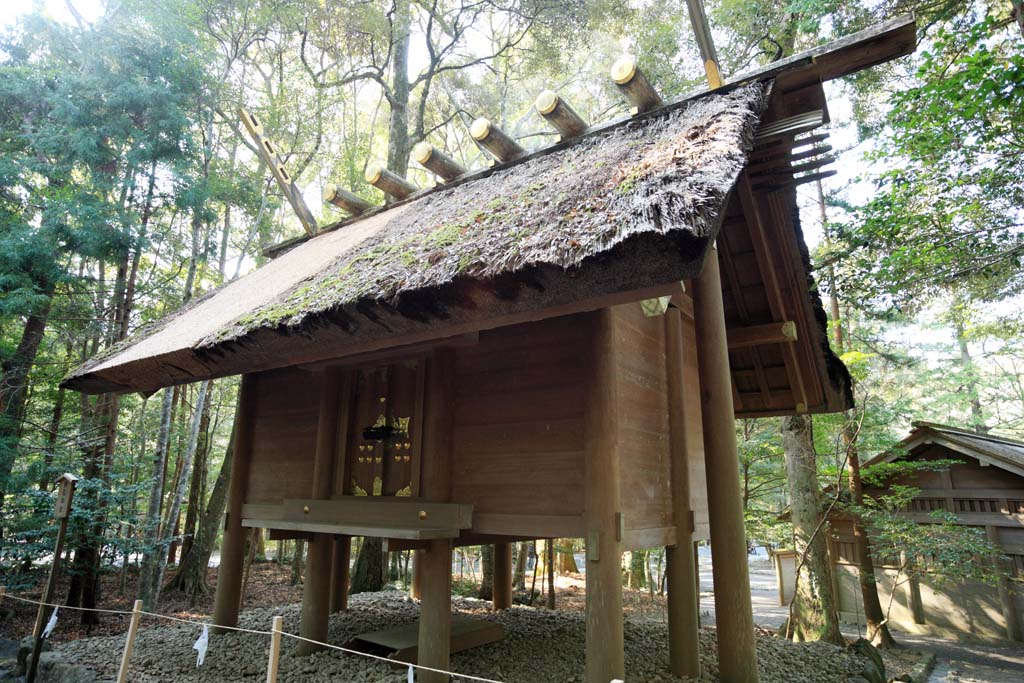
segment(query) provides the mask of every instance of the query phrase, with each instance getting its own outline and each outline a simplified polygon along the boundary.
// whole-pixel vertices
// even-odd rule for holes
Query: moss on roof
[[[426,195],[415,202],[415,210],[398,213],[378,234],[340,256],[330,266],[292,288],[286,295],[245,315],[200,344],[206,346],[235,339],[257,328],[300,325],[307,316],[364,299],[392,302],[404,292],[438,286],[460,277],[491,278],[541,263],[569,269],[638,232],[684,230],[702,238],[710,234],[750,147],[753,128],[762,111],[766,86],[756,82],[723,95],[704,97],[664,117],[644,120],[585,139],[576,144],[449,190]]]

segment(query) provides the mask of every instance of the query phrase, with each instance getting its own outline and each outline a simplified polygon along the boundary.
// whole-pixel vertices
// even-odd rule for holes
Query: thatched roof
[[[746,160],[769,86],[758,81],[726,92],[708,94],[662,115],[636,120],[450,189],[437,191],[308,240],[241,279],[225,285],[71,373],[65,385],[85,391],[130,390],[150,391],[169,384],[342,355],[358,342],[381,341],[437,326],[456,328],[485,314],[491,319],[665,285],[696,274],[718,228],[726,198]]]
[[[63,385],[84,392],[152,391],[173,384],[377,352],[520,322],[604,307],[678,292],[679,281],[697,276],[717,236],[727,325],[741,330],[785,322],[796,326],[798,341],[730,347],[737,413],[748,416],[841,410],[852,403],[849,375],[828,347],[825,318],[796,216],[795,183],[810,181],[787,163],[795,147],[814,143],[797,137],[828,119],[821,83],[914,51],[914,18],[902,17],[749,73],[713,92],[700,92],[646,114],[593,127],[582,136],[418,194],[395,205],[328,227],[321,234],[289,243],[272,262],[198,300],[73,371]],[[743,171],[757,131],[761,159]]]

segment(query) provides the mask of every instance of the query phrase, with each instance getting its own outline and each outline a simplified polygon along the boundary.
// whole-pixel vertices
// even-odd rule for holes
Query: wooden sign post
[[[56,480],[57,494],[54,517],[59,521],[59,526],[50,573],[37,615],[33,633],[33,649],[26,677],[27,683],[34,683],[35,678],[42,647],[42,635],[46,621],[50,613],[47,605],[51,603],[59,574],[61,560],[73,498],[78,478],[68,472]]]

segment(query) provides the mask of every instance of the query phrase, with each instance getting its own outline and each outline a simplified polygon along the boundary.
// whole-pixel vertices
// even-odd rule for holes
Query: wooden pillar
[[[331,535],[318,533],[307,543],[307,559],[303,590],[303,598],[299,633],[301,637],[326,643],[328,633],[328,624],[332,603],[331,597],[332,569],[334,554],[334,541]],[[315,449],[311,498],[316,499],[326,499],[330,497],[332,487],[334,463],[338,449],[338,438],[340,411],[339,398],[342,392],[342,374],[337,368],[329,368],[324,373],[320,402],[316,445]],[[300,655],[306,655],[320,650],[324,647],[300,640],[295,651]]]
[[[673,520],[676,527],[677,545],[666,548],[666,573],[668,593],[668,616],[670,669],[674,675],[700,679],[699,640],[699,610],[693,538],[693,512],[691,508],[687,440],[701,429],[700,420],[688,419],[686,407],[690,401],[699,401],[699,395],[686,393],[686,366],[696,369],[695,359],[688,359],[691,363],[684,363],[685,352],[682,315],[678,308],[672,307],[664,315],[666,367],[669,414],[669,439]],[[690,386],[698,386],[693,380]]]
[[[219,568],[213,615],[213,633],[221,633],[225,630],[216,626],[237,626],[241,595],[244,560],[245,531],[241,525],[242,511],[247,489],[253,444],[254,424],[258,387],[258,375],[248,374],[242,376],[235,418],[236,422],[234,450]]]
[[[450,349],[437,349],[428,363],[423,440],[420,493],[424,499],[432,501],[447,501],[450,497],[450,483],[452,454],[454,389],[454,351]],[[429,541],[427,549],[417,552],[415,573],[420,589],[420,615],[417,664],[444,670],[450,669],[451,607],[451,585],[452,541],[447,539]],[[437,673],[421,671],[418,676],[420,683],[447,683],[448,677]]]
[[[1004,619],[1007,640],[1018,641],[1023,640],[1020,619],[1017,611],[1013,593],[1013,585],[1005,574],[1006,566],[998,554],[992,558],[996,568],[1002,572],[997,581],[998,595]],[[1001,549],[998,527],[991,525],[986,525],[986,534],[989,542]]]
[[[430,541],[426,550],[422,551],[421,586],[422,591],[419,627],[417,664],[445,670],[450,668],[452,557],[452,542],[447,539]],[[427,671],[419,671],[416,679],[421,683],[448,683],[449,676]]]
[[[585,443],[584,496],[586,532],[586,611],[585,682],[590,683],[607,683],[614,679],[624,679],[624,646],[621,571],[621,530],[622,518],[619,483],[618,416],[615,344],[611,309],[604,309],[593,313],[590,354],[590,379],[587,387],[584,426]]]
[[[694,282],[694,313],[696,325],[711,548],[712,553],[720,679],[723,683],[758,683],[756,647],[748,572],[747,550],[740,484],[731,378],[717,249],[712,249],[707,256],[701,274]]]
[[[347,610],[350,578],[351,548],[351,536],[339,535],[334,537],[333,546],[333,556],[331,572],[330,601],[330,608],[331,614]]]
[[[493,610],[501,610],[511,607],[512,601],[512,560],[511,543],[495,543],[494,548],[494,565],[492,599]]]

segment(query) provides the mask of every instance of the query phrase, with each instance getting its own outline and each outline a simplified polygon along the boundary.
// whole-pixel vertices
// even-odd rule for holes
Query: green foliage
[[[980,16],[967,30],[940,27],[932,44],[922,51],[916,86],[893,94],[886,130],[871,156],[881,169],[874,197],[838,230],[842,259],[841,284],[849,294],[912,310],[955,287],[979,299],[997,299],[1020,290],[1024,246],[1024,136],[1024,59],[1015,30],[990,16]]]

